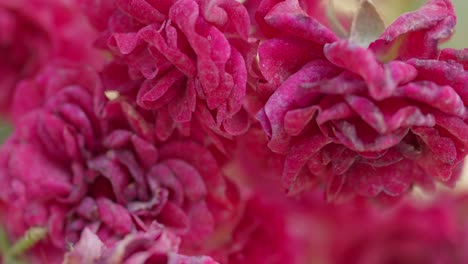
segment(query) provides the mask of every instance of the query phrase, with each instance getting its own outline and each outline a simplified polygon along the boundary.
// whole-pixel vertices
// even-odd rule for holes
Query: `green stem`
[[[16,264],[23,263],[15,259],[25,253],[29,249],[35,245],[47,235],[47,229],[42,227],[32,227],[26,232],[24,236],[17,241],[9,248],[5,251],[4,258],[4,263],[12,264]]]

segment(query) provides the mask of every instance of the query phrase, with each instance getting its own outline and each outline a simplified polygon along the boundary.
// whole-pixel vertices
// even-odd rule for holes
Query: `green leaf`
[[[8,250],[10,247],[10,242],[3,228],[0,228],[0,251],[2,255],[5,255]]]
[[[384,21],[382,17],[375,6],[371,0],[362,0],[359,8],[355,15],[351,28],[350,41],[359,45],[367,48],[369,44],[378,38],[386,28]]]
[[[343,26],[339,20],[337,16],[334,0],[328,0],[327,11],[327,17],[331,28],[336,35],[341,38],[345,38],[349,36],[348,35],[347,31]]]
[[[13,129],[12,129],[11,125],[7,123],[2,120],[0,120],[0,144],[2,144],[12,132]]]

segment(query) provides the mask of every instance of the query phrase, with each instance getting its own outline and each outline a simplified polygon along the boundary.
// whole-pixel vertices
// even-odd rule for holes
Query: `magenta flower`
[[[292,199],[277,194],[272,196],[258,191],[248,202],[244,214],[239,223],[233,230],[232,239],[223,250],[224,258],[218,256],[221,263],[259,263],[280,264],[284,263],[301,264],[315,263],[338,264],[348,263],[352,264],[393,263],[407,264],[412,263],[444,264],[449,263],[460,264],[468,262],[466,251],[468,245],[467,235],[468,230],[466,209],[467,196],[451,197],[440,195],[430,201],[423,201],[415,199],[408,199],[393,207],[383,207],[368,199],[356,198],[339,205],[326,202],[317,192],[309,192],[303,196]]]
[[[246,131],[249,121],[247,114],[242,105],[246,92],[247,71],[242,53],[247,47],[246,43],[250,25],[248,13],[241,3],[234,0],[207,1],[199,0],[159,1],[157,4],[144,0],[136,1],[108,1],[97,4],[92,1],[85,1],[84,5],[95,25],[103,31],[100,43],[115,55],[115,63],[104,72],[105,78],[113,80],[120,77],[122,73],[129,76],[128,85],[112,86],[108,88],[129,96],[135,96],[139,106],[149,110],[158,110],[157,126],[162,129],[160,139],[165,140],[176,125],[180,126],[192,120],[193,115],[204,126],[218,134],[227,137],[240,134]],[[117,70],[120,76],[115,76]]]
[[[273,198],[272,196],[263,194],[259,191],[254,197],[247,201],[247,205],[243,215],[239,222],[233,230],[231,240],[219,255],[224,255],[222,263],[237,264],[246,264],[250,263],[263,264],[280,264],[285,263],[298,264],[315,263],[313,262],[308,262],[308,247],[310,239],[314,235],[314,230],[307,228],[307,209],[301,206],[299,202],[286,200],[284,197]]]
[[[2,59],[0,63],[0,111],[8,115],[10,103],[13,97],[16,85],[19,81],[31,77],[36,73],[50,60],[59,57],[81,62],[98,67],[101,63],[101,56],[92,48],[92,44],[97,35],[90,25],[86,23],[83,15],[78,11],[75,1],[37,0],[5,0],[0,2],[0,27],[2,31],[0,38],[0,55]]]
[[[1,216],[6,229],[13,238],[17,238],[32,226],[45,226],[48,230],[48,239],[43,243],[63,252],[67,244],[76,242],[84,228],[90,228],[107,246],[111,246],[124,237],[139,230],[146,230],[154,223],[164,224],[170,231],[182,238],[181,251],[195,253],[205,247],[222,223],[231,221],[237,210],[238,197],[236,187],[224,177],[214,155],[200,144],[190,138],[180,139],[174,138],[162,144],[155,140],[155,132],[152,124],[145,120],[145,111],[140,112],[122,96],[109,102],[100,101],[101,89],[96,75],[80,69],[74,69],[80,74],[71,74],[73,68],[52,73],[48,67],[39,79],[48,98],[42,107],[28,113],[18,122],[14,133],[2,147],[0,158],[0,180],[4,187],[0,192]],[[53,81],[57,75],[62,77]],[[36,82],[32,87],[40,85]],[[66,81],[60,78],[70,78]]]
[[[87,110],[90,115],[93,111],[93,100],[92,96],[94,92],[102,89],[99,81],[99,77],[92,68],[86,66],[82,66],[78,63],[66,60],[55,60],[46,65],[32,78],[22,81],[17,85],[14,97],[12,99],[11,108],[11,115],[13,118],[13,122],[20,120],[22,116],[36,109],[44,106],[52,111],[58,104],[63,103],[52,100],[48,103],[49,98],[53,97],[60,91],[69,86],[81,87],[85,89],[89,96],[81,99],[83,104],[88,104]],[[72,90],[70,87],[66,89]],[[73,116],[73,113],[68,114]]]
[[[90,264],[126,264],[137,263],[142,264],[146,263],[157,264],[216,264],[216,262],[209,257],[201,256],[188,256],[177,254],[180,239],[166,230],[161,226],[152,226],[150,230],[128,235],[121,240],[114,246],[110,248],[105,245],[99,238],[99,237],[87,228],[83,232],[79,241],[70,252],[66,254],[63,264],[79,264],[83,263]]]
[[[459,176],[468,145],[467,105],[468,75],[466,68],[466,51],[438,50],[438,43],[451,36],[456,19],[451,1],[445,0],[431,0],[418,10],[401,16],[385,29],[375,9],[368,1],[364,1],[354,20],[349,39],[339,39],[333,32],[307,13],[302,4],[294,0],[285,0],[275,4],[263,18],[266,23],[280,33],[262,42],[259,47],[259,63],[265,82],[259,85],[259,90],[266,94],[273,93],[257,116],[269,138],[270,149],[285,156],[283,183],[289,194],[299,193],[318,179],[326,184],[328,200],[355,194],[372,197],[378,195],[399,196],[416,183],[430,189],[434,187],[434,179],[451,187]]]
[[[375,211],[366,217],[342,218],[345,222],[337,225],[336,235],[333,239],[333,243],[330,247],[330,263],[339,264],[346,263],[353,264],[390,263],[413,264],[420,263],[443,264],[448,263],[459,264],[466,263],[468,256],[466,252],[468,244],[466,238],[467,230],[466,219],[462,208],[466,205],[466,201],[449,198],[439,197],[439,201],[435,201],[432,205],[420,205],[416,203],[407,203],[392,211],[386,212]],[[366,228],[354,228],[360,225],[365,222]]]

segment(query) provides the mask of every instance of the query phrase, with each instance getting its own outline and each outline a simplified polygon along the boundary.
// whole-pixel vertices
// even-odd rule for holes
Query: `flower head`
[[[273,151],[285,155],[286,159],[283,172],[283,182],[288,192],[295,193],[302,191],[307,182],[317,178],[326,184],[328,198],[332,200],[340,196],[357,194],[367,196],[385,195],[398,196],[405,192],[412,184],[417,183],[433,189],[434,179],[451,186],[458,177],[468,144],[467,105],[468,73],[464,67],[466,51],[439,50],[438,43],[450,37],[455,23],[455,15],[451,2],[446,0],[431,0],[418,10],[401,16],[388,27],[384,27],[375,9],[369,1],[363,1],[352,24],[349,39],[341,39],[307,13],[297,0],[285,0],[275,4],[264,17],[265,23],[283,33],[263,41],[259,48],[260,68],[265,78],[264,89],[273,93],[257,116],[270,139],[268,145]]]
[[[77,12],[78,8],[74,1],[36,0],[27,1],[23,0],[7,0],[0,3],[0,27],[2,31],[0,38],[0,55],[2,59],[0,63],[0,109],[4,114],[9,114],[10,103],[15,93],[15,87],[21,80],[29,78],[36,74],[49,60],[57,58],[63,58],[84,63],[98,67],[101,63],[101,56],[92,47],[92,43],[97,35],[90,25],[84,21],[84,14]]]
[[[160,139],[165,140],[170,133],[164,131],[171,131],[175,124],[180,126],[191,121],[193,116],[206,128],[226,137],[243,133],[247,129],[249,121],[247,114],[242,105],[246,92],[247,71],[242,53],[245,46],[236,43],[246,43],[250,24],[248,13],[241,3],[234,0],[206,1],[191,0],[161,1],[156,4],[149,1],[140,0],[136,1],[109,1],[98,4],[88,0],[84,5],[95,25],[103,30],[101,45],[112,52],[115,57],[115,64],[105,72],[109,79],[115,79],[115,69],[120,67],[120,72],[125,71],[129,82],[133,83],[132,87],[127,86],[109,87],[129,96],[133,95],[139,106],[149,110],[158,110],[160,116],[157,121],[162,130]]]
[[[146,230],[154,223],[163,224],[175,234],[182,238],[181,249],[187,252],[197,252],[207,244],[218,227],[225,221],[230,221],[236,211],[237,188],[225,178],[214,155],[199,143],[189,138],[174,138],[164,143],[156,141],[154,127],[146,119],[145,113],[122,96],[110,101],[103,101],[102,91],[96,74],[71,67],[68,72],[77,71],[81,74],[60,75],[60,70],[43,78],[68,77],[67,81],[58,82],[42,80],[49,97],[42,106],[24,115],[13,134],[3,146],[0,156],[0,178],[5,187],[0,193],[2,220],[11,236],[18,239],[31,226],[45,226],[48,230],[48,238],[44,243],[62,252],[68,243],[76,242],[85,226],[95,232],[107,246],[111,246],[124,237],[139,230]]]

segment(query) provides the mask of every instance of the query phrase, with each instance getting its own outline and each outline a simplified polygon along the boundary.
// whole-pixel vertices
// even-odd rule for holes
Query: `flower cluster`
[[[427,192],[436,192],[438,182],[453,188],[459,178],[468,149],[468,50],[442,49],[438,45],[452,36],[456,18],[451,0],[430,0],[418,10],[401,15],[387,28],[371,0],[362,0],[351,18],[318,0],[19,0],[0,0],[0,113],[15,129],[0,149],[0,222],[12,244],[0,240],[1,262],[85,264],[159,263],[163,264],[322,263],[466,263],[468,220],[463,209],[467,199],[436,195],[433,204],[418,204],[409,195],[415,185]]]

